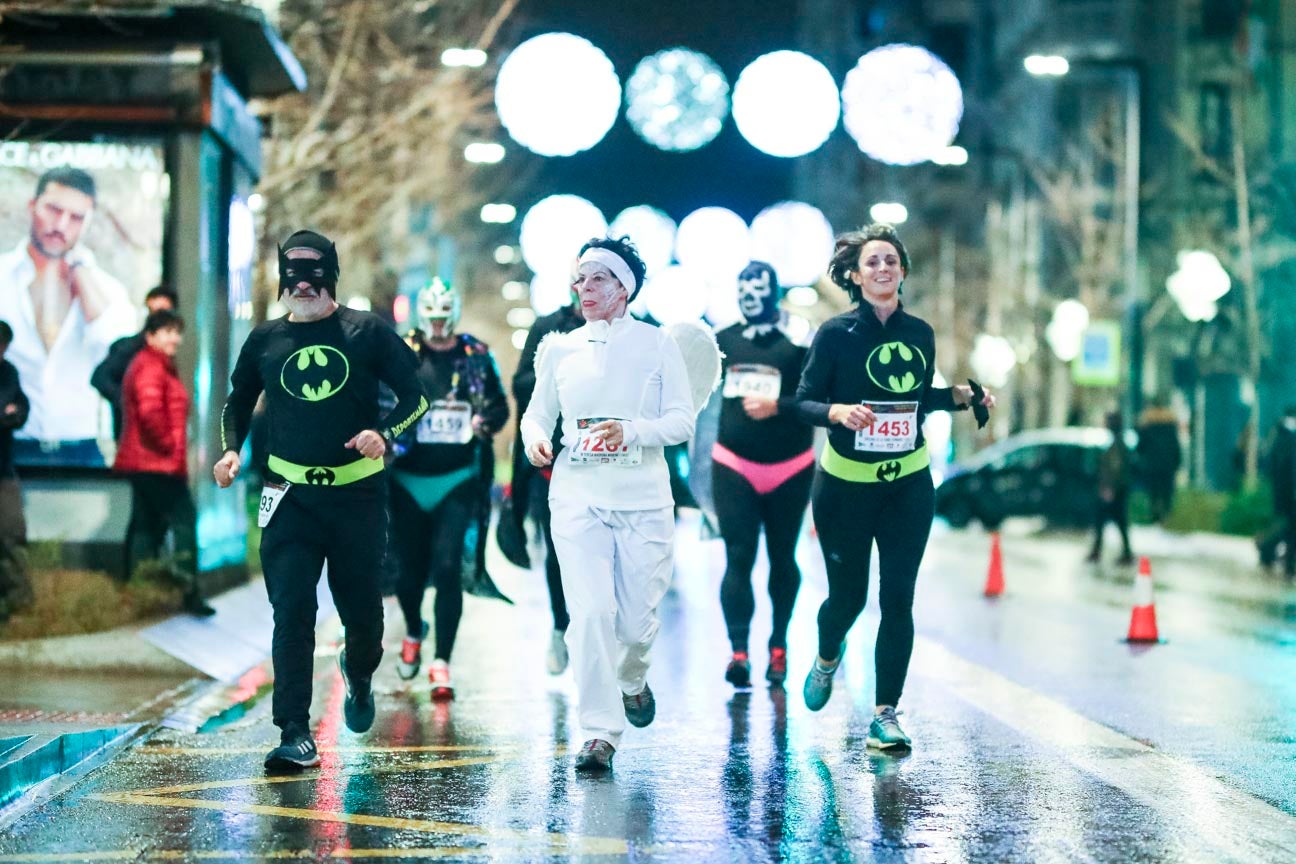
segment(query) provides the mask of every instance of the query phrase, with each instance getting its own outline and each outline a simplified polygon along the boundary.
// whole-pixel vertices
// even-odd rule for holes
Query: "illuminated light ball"
[[[790,288],[786,295],[786,301],[789,305],[804,307],[814,307],[821,299],[817,289],[812,286],[808,285],[806,286],[799,286]]]
[[[672,260],[677,228],[675,222],[664,212],[647,205],[636,205],[623,210],[614,218],[609,229],[609,235],[615,237],[630,236],[647,268],[647,273],[651,275],[669,265]]]
[[[524,348],[530,331],[523,329],[518,329],[513,331],[511,338],[511,342],[514,348],[520,351]]]
[[[645,298],[646,310],[656,320],[665,326],[685,321],[695,321],[702,317],[706,310],[708,295],[704,276],[691,268],[679,265],[673,265],[662,270],[647,281],[641,294]]]
[[[900,225],[907,221],[908,215],[908,210],[903,204],[896,202],[879,202],[870,207],[870,216],[872,221],[894,225]]]
[[[235,197],[231,202],[229,210],[228,249],[228,264],[231,271],[243,270],[251,266],[255,257],[256,233],[253,211],[249,205],[240,198]]]
[[[400,294],[393,300],[393,319],[398,324],[403,324],[409,320],[411,304],[409,295],[404,294]]]
[[[879,161],[896,165],[911,165],[941,157],[956,136],[963,113],[963,98],[960,84],[954,73],[941,59],[925,49],[907,44],[892,44],[868,51],[847,75],[841,92],[844,125],[863,153]]]
[[[526,283],[516,280],[512,280],[504,283],[501,287],[501,294],[504,299],[510,301],[516,301],[529,296],[529,287]]]
[[[537,316],[548,315],[572,303],[571,280],[570,272],[564,270],[537,274],[530,282],[530,303]]]
[[[736,293],[736,278],[750,260],[750,233],[746,222],[734,212],[722,207],[704,207],[691,213],[681,221],[676,235],[675,248],[676,260],[699,274],[713,285],[729,285]]]
[[[573,260],[577,258],[581,246],[591,238],[606,236],[607,224],[601,211],[587,200],[576,196],[563,194],[546,197],[533,206],[522,219],[520,230],[520,243],[524,262],[537,275],[557,275],[570,280]]]
[[[529,307],[516,307],[508,310],[506,314],[506,322],[510,327],[519,328],[528,328],[533,325],[537,317],[535,311]]]
[[[542,156],[567,156],[593,147],[605,136],[615,121],[621,105],[621,85],[611,62],[603,52],[587,40],[569,33],[547,33],[526,40],[511,52],[501,65],[496,81],[495,102],[500,121],[513,139],[523,146]]]
[[[735,83],[732,100],[733,118],[741,134],[757,149],[774,156],[793,157],[809,153],[820,147],[836,127],[840,114],[839,92],[831,73],[818,61],[804,53],[782,50],[760,56],[744,69]]]
[[[1056,357],[1063,362],[1070,362],[1080,354],[1084,332],[1089,324],[1090,316],[1086,307],[1079,300],[1067,299],[1058,304],[1049,323],[1045,329],[1045,338]]]
[[[729,110],[729,85],[721,69],[706,55],[683,48],[674,48],[658,52],[640,61],[626,83],[627,118],[634,130],[649,144],[666,151],[689,151],[704,146],[718,135]]]
[[[978,378],[983,384],[993,387],[1001,387],[1005,385],[1011,372],[1018,362],[1016,354],[1010,342],[1002,337],[982,333],[975,337],[973,350],[969,358],[969,362]]]
[[[809,345],[813,328],[809,319],[797,314],[789,314],[786,319],[784,330],[790,340],[796,345]]]
[[[806,203],[789,201],[773,205],[760,212],[753,221],[750,230],[752,258],[767,262],[774,267],[780,283],[786,287],[811,285],[823,275],[831,258],[834,246],[833,228],[821,211]]]
[[[349,298],[346,303],[347,307],[355,310],[367,312],[372,311],[372,302],[370,298],[363,296],[357,295]]]
[[[718,331],[737,323],[744,321],[739,305],[738,300],[736,280],[718,283],[714,282],[709,285],[708,300],[704,315],[705,319]]]

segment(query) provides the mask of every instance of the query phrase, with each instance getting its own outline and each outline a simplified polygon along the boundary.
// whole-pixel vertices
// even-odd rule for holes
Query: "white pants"
[[[651,648],[659,628],[657,608],[669,586],[672,574],[674,521],[672,507],[647,510],[609,510],[573,503],[551,502],[551,530],[561,569],[563,587],[570,619],[566,640],[579,695],[579,720],[587,739],[598,738],[618,747],[626,724],[622,694],[638,694],[645,686]]]

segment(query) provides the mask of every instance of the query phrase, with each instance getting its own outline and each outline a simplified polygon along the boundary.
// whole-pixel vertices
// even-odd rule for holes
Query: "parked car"
[[[1097,427],[1066,427],[1034,430],[1019,433],[952,464],[936,491],[936,513],[954,527],[964,527],[974,518],[990,529],[997,528],[1005,518],[1013,516],[1042,516],[1051,524],[1074,526],[1091,524],[1096,506],[1096,481],[1100,454],[1111,444],[1111,432]],[[1135,432],[1126,432],[1127,447],[1134,448]]]

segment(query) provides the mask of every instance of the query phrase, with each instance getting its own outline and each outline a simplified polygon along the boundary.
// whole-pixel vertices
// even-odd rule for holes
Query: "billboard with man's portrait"
[[[0,143],[0,318],[11,326],[15,336],[4,357],[16,367],[32,408],[27,423],[15,432],[15,458],[18,464],[101,466],[112,451],[111,409],[90,384],[91,375],[114,341],[137,333],[144,316],[143,297],[161,281],[164,221],[169,188],[162,143],[158,140],[116,139],[90,142],[10,141]]]

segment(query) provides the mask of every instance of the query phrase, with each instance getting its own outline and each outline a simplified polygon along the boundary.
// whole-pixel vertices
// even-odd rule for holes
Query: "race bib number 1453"
[[[859,451],[890,453],[910,451],[914,448],[918,431],[918,402],[868,402],[863,404],[872,410],[877,417],[874,423],[856,432],[855,449]]]

